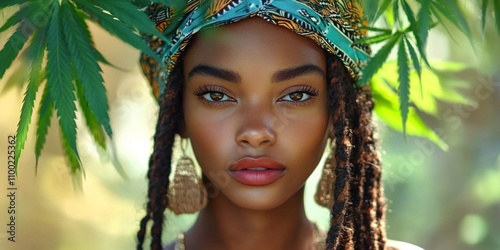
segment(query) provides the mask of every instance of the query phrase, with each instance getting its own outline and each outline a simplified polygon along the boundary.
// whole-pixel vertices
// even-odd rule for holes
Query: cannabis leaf
[[[8,17],[0,27],[0,33],[14,30],[7,42],[0,51],[0,79],[4,76],[6,71],[17,57],[25,62],[24,71],[27,65],[29,75],[17,130],[16,153],[16,170],[28,136],[28,130],[33,114],[38,89],[43,86],[43,92],[37,114],[35,153],[36,159],[36,170],[45,143],[52,114],[57,114],[62,144],[71,173],[77,181],[84,174],[77,146],[76,105],[79,105],[87,126],[96,143],[105,150],[107,146],[107,136],[112,140],[113,134],[108,113],[109,107],[101,69],[99,62],[108,63],[99,51],[95,48],[87,22],[95,22],[128,44],[148,54],[154,58],[159,58],[142,39],[141,34],[148,34],[164,38],[147,16],[136,7],[151,1],[139,1],[117,0],[113,1],[59,0],[36,1],[28,0],[1,0],[0,9],[17,6],[17,11]],[[126,175],[119,163],[115,163],[117,170],[126,179]]]
[[[376,109],[378,115],[388,124],[404,133],[410,132],[414,135],[426,137],[441,145],[445,142],[434,139],[436,135],[428,132],[417,133],[407,130],[407,126],[414,127],[412,123],[421,124],[421,120],[409,117],[417,114],[412,107],[415,103],[416,98],[412,98],[414,86],[418,81],[418,92],[420,96],[432,96],[425,101],[433,104],[432,94],[425,89],[428,85],[422,86],[423,71],[427,75],[433,73],[432,68],[425,52],[430,29],[440,25],[448,30],[447,24],[451,24],[465,34],[472,44],[472,30],[466,18],[461,5],[458,0],[419,0],[415,1],[405,0],[392,0],[374,1],[364,0],[364,4],[366,12],[366,17],[372,25],[363,28],[370,32],[371,36],[357,40],[355,44],[364,43],[368,44],[385,43],[373,56],[368,62],[357,84],[365,84],[372,80],[371,86],[375,96],[383,103],[388,104],[387,100],[382,100],[381,95],[376,92],[384,89],[377,86],[381,84],[385,84],[387,76],[382,80],[376,80],[383,74],[378,74],[381,68],[385,66],[391,52],[397,49],[397,67],[389,72],[397,72],[398,78],[391,81],[397,96],[391,96],[398,99],[397,103],[399,110],[400,124],[395,124],[392,119],[388,119],[387,113],[394,114],[393,110],[386,107],[394,108],[395,102],[382,108]],[[500,35],[500,1],[493,0],[493,4],[488,0],[481,0],[481,23],[484,31],[490,5],[492,5],[498,32]],[[431,105],[433,111],[420,100],[417,106],[427,112],[435,112],[435,105]],[[372,26],[379,23],[379,17],[383,17],[387,26]],[[427,131],[427,127],[418,126],[421,131]],[[416,77],[411,77],[414,73]]]

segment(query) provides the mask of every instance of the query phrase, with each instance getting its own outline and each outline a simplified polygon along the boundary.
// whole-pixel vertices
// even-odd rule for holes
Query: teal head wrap
[[[146,37],[148,43],[162,60],[158,62],[143,53],[141,60],[142,68],[153,88],[154,95],[158,100],[162,99],[169,76],[175,65],[180,54],[186,47],[191,37],[200,30],[232,23],[251,17],[258,16],[271,23],[291,30],[300,35],[309,37],[325,50],[339,57],[345,65],[355,80],[359,78],[361,68],[365,65],[370,53],[368,46],[360,44],[355,44],[352,42],[364,36],[361,28],[363,20],[361,7],[356,0],[314,0],[310,1],[302,0],[214,0],[210,1],[196,0],[189,0],[185,1],[173,1],[167,6],[160,4],[153,4],[145,10],[156,26],[165,36],[167,40],[163,41],[156,37]]]

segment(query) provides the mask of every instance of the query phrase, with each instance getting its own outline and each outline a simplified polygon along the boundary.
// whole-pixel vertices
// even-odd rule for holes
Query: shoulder
[[[387,243],[387,249],[390,250],[424,250],[424,249],[415,245],[405,242],[392,240],[388,240]]]

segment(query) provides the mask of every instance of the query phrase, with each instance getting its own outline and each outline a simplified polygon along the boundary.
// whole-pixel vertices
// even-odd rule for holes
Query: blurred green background
[[[477,31],[476,49],[472,48],[468,40],[453,30],[454,40],[448,39],[446,31],[437,29],[431,32],[428,51],[431,60],[452,60],[465,63],[469,68],[452,73],[450,79],[443,83],[460,87],[461,94],[476,102],[475,106],[439,104],[440,119],[423,115],[425,120],[450,147],[446,153],[426,139],[407,137],[382,125],[379,130],[383,157],[385,190],[388,201],[387,225],[389,238],[411,242],[426,249],[455,249],[459,250],[478,249],[500,249],[500,58],[499,39],[493,27],[488,27],[485,34]],[[7,194],[7,136],[15,134],[24,91],[16,88],[0,94],[0,198],[0,249],[134,249],[136,232],[139,221],[144,214],[144,204],[147,191],[146,173],[158,108],[139,69],[138,52],[93,26],[93,35],[98,48],[117,68],[103,66],[110,104],[111,123],[114,130],[118,156],[130,178],[128,182],[120,178],[106,153],[98,150],[82,123],[79,115],[78,146],[86,172],[83,195],[75,192],[62,155],[58,127],[52,127],[35,176],[34,138],[35,134],[32,127],[20,164],[19,175],[16,181],[17,190],[16,243],[7,242],[8,205]],[[315,205],[311,198],[320,172],[316,171],[307,185],[307,213],[323,227],[328,220],[328,211]],[[169,216],[165,242],[192,223],[193,216]],[[23,75],[12,75],[12,69],[0,82],[2,87],[12,80],[23,79]],[[5,37],[0,37],[0,44],[5,43]],[[57,122],[54,116],[52,124]]]

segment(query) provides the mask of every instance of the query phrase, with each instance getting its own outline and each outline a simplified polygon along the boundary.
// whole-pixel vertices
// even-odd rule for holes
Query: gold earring
[[[315,200],[317,204],[326,208],[330,209],[333,205],[333,193],[332,186],[335,181],[335,173],[336,163],[334,155],[335,155],[335,147],[336,149],[335,143],[332,138],[330,152],[325,162],[320,180],[319,180],[315,196]]]
[[[181,139],[182,156],[177,162],[173,180],[172,181],[169,186],[168,193],[168,208],[177,215],[189,213],[194,213],[204,208],[207,203],[207,191],[201,180],[197,175],[192,159],[186,155],[187,143],[187,139]]]

